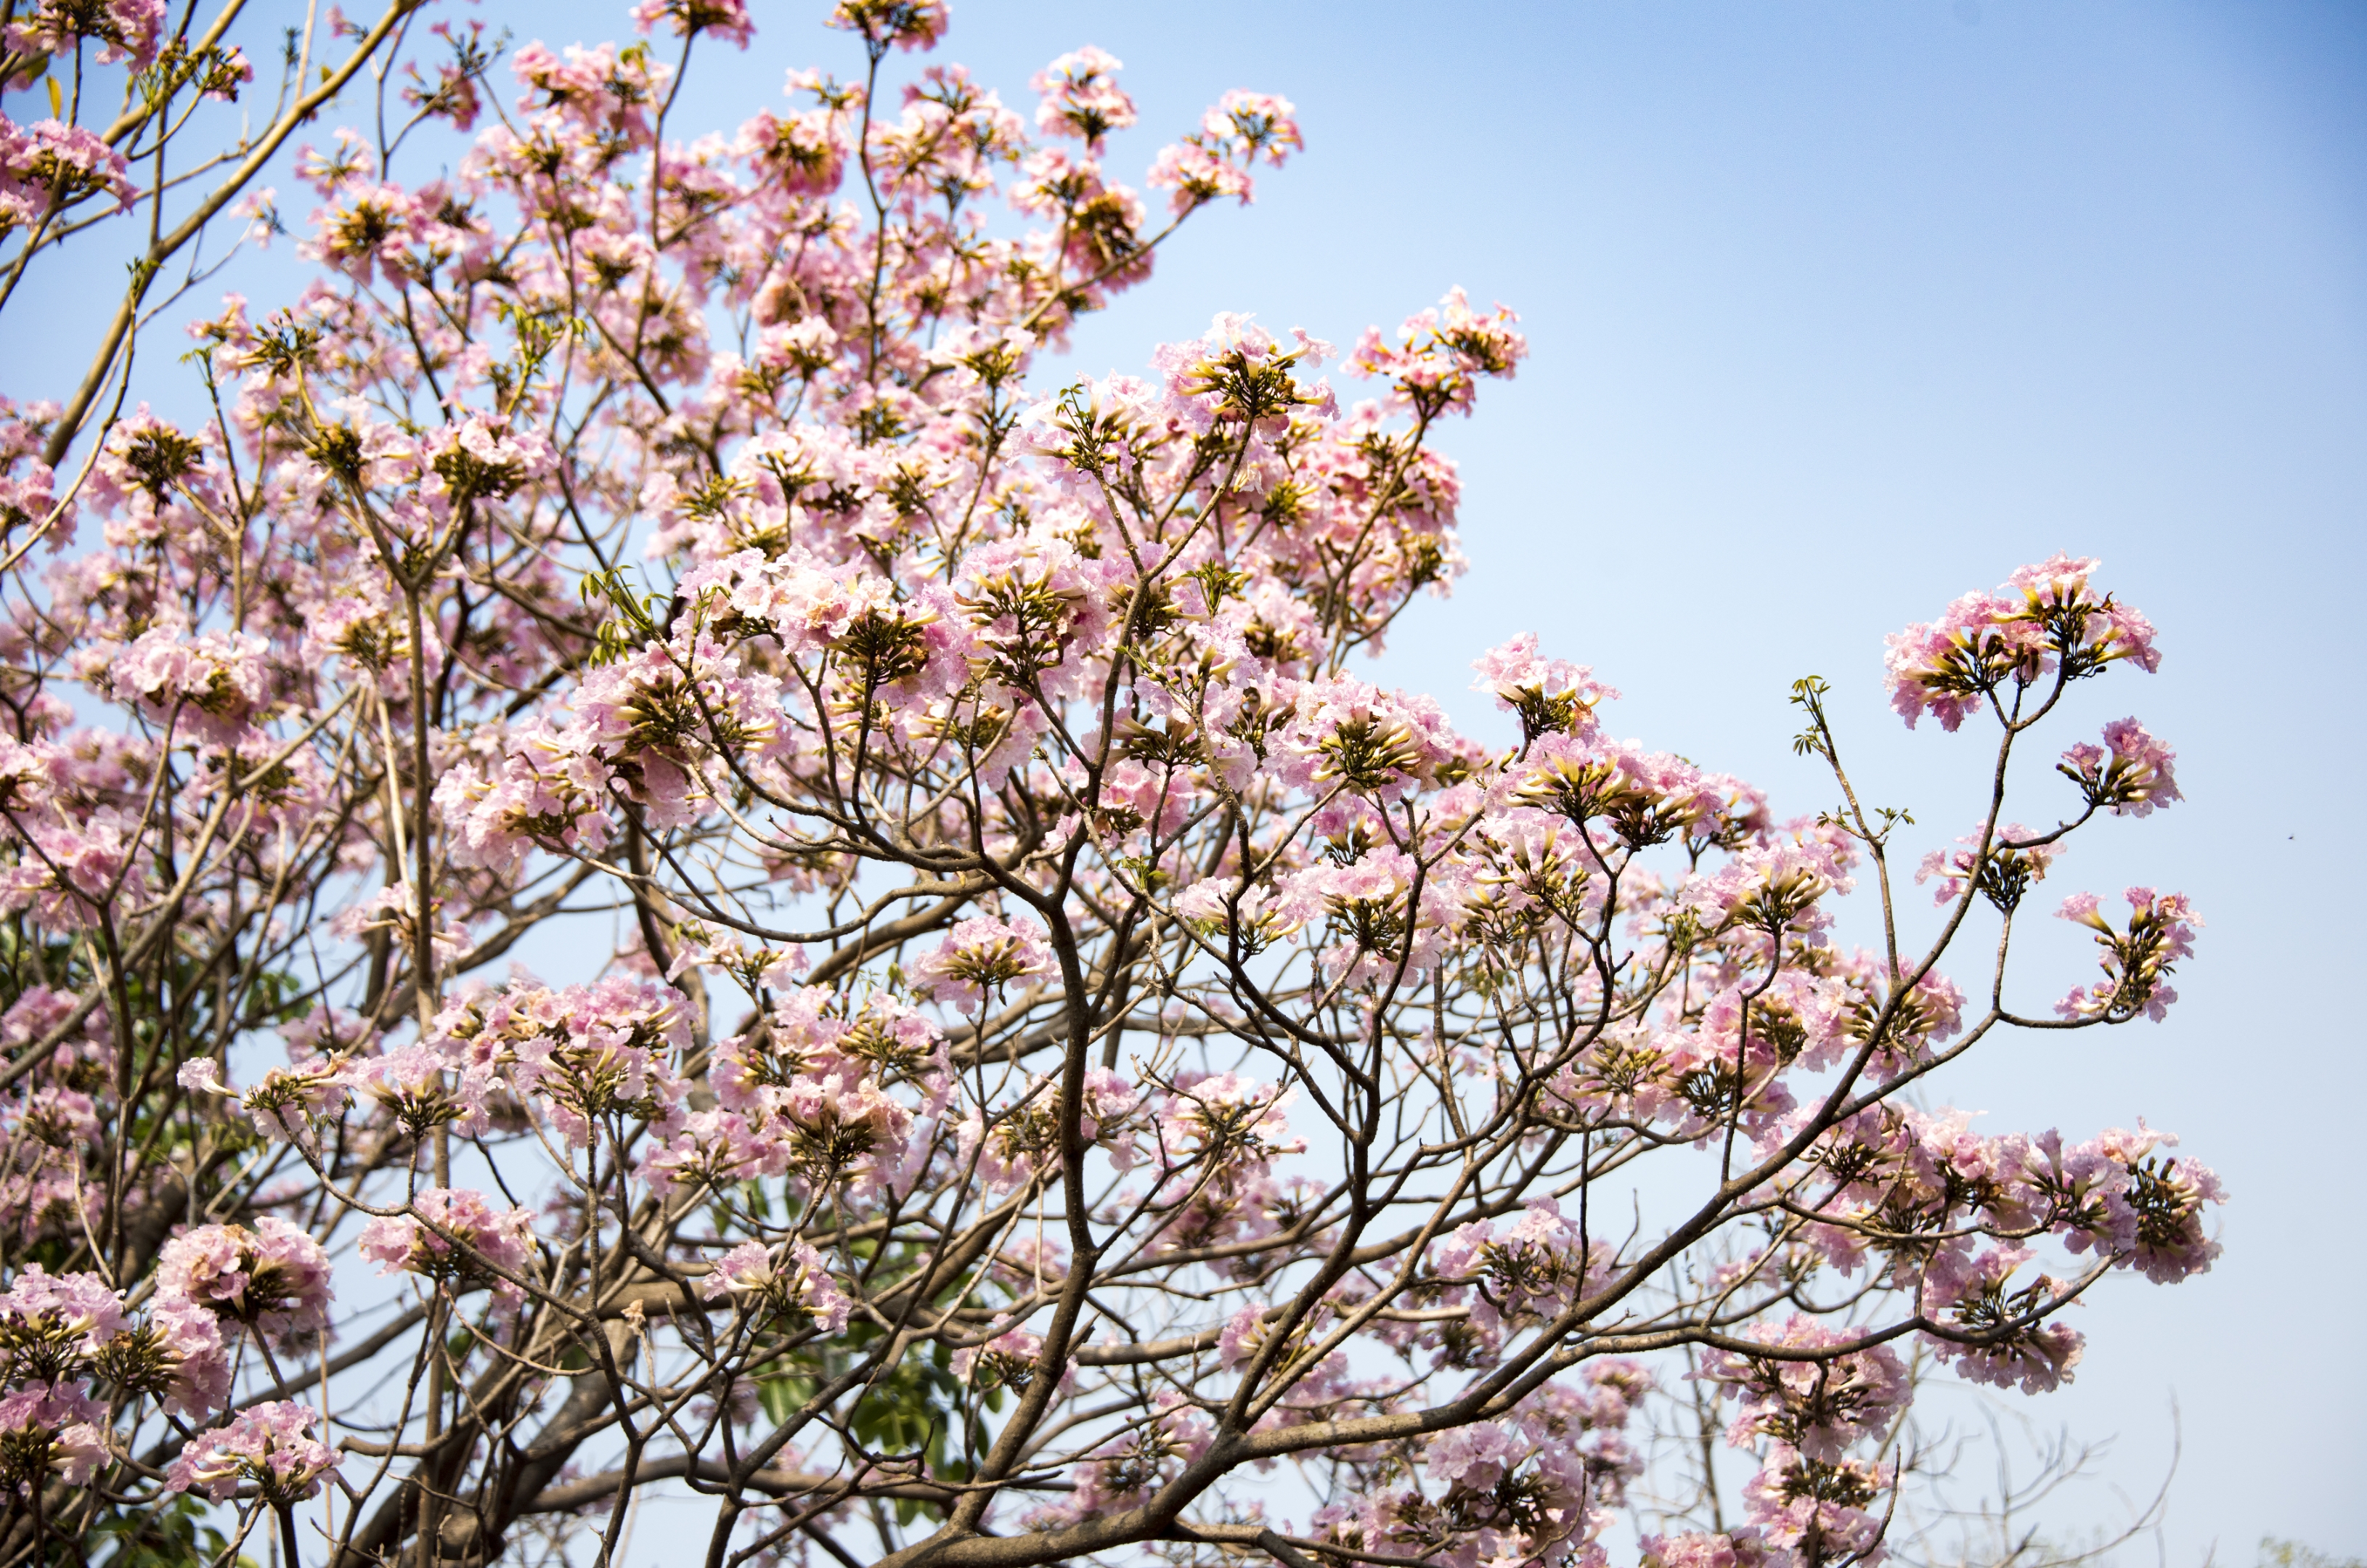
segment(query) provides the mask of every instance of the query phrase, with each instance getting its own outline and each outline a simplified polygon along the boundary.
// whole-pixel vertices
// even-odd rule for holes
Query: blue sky
[[[2081,1314],[2091,1346],[2076,1386],[2032,1413],[2115,1443],[2111,1477],[2149,1496],[2169,1458],[2169,1402],[2182,1412],[2185,1454],[2166,1530],[2170,1564],[2248,1563],[2264,1532],[2367,1555],[2367,1512],[2356,1504],[2367,1367],[2339,1326],[2367,1281],[2342,1206],[2358,1201],[2344,1120],[2367,1094],[2355,984],[2362,925],[2345,806],[2362,762],[2350,677],[2367,502],[2367,6],[2297,3],[1740,0],[1463,7],[1195,0],[1186,6],[957,0],[947,54],[1020,103],[1027,74],[1059,51],[1093,41],[1123,58],[1145,125],[1112,161],[1128,177],[1224,87],[1275,90],[1297,101],[1309,148],[1246,209],[1204,212],[1161,260],[1159,278],[1077,333],[1077,370],[1130,369],[1226,309],[1344,342],[1461,286],[1522,311],[1535,357],[1444,443],[1463,463],[1468,578],[1409,618],[1378,678],[1437,693],[1475,729],[1496,722],[1466,688],[1469,658],[1523,626],[1625,690],[1611,728],[1759,781],[1791,812],[1828,806],[1830,789],[1790,752],[1789,681],[1812,671],[1833,681],[1844,742],[1871,798],[1915,809],[1921,850],[1964,830],[1974,808],[1972,738],[1905,732],[1880,702],[1881,637],[2059,547],[2105,558],[2105,582],[2155,618],[2168,657],[2155,678],[2123,671],[2082,694],[2078,728],[2132,711],[2179,747],[2186,805],[2085,837],[2056,872],[2065,889],[2149,883],[2190,891],[2210,923],[2169,1023],[1999,1044],[1948,1095],[2000,1128],[2089,1130],[2144,1114],[2223,1173],[2233,1192],[2217,1269],[2175,1291],[2117,1279]],[[697,105],[724,125],[772,99],[788,65],[857,66],[846,39],[805,26],[822,7],[759,5],[755,50],[707,62]],[[0,323],[6,389],[32,394],[31,367],[80,365],[87,301],[60,275]],[[485,6],[526,37],[619,36],[623,6]],[[2087,961],[2067,927],[2037,953],[2025,1001],[2057,996]],[[245,286],[264,300],[286,249]]]

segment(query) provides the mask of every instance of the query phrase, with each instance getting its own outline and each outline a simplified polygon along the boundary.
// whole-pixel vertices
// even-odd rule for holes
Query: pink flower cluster
[[[1349,357],[1348,366],[1357,375],[1388,382],[1388,403],[1427,422],[1447,412],[1468,414],[1474,404],[1478,377],[1511,378],[1528,352],[1526,339],[1512,326],[1519,318],[1501,303],[1488,315],[1473,310],[1461,288],[1451,290],[1441,305],[1408,318],[1399,329],[1398,344],[1387,344],[1376,328],[1367,328]]]
[[[1992,704],[2018,711],[2022,695],[2051,672],[2066,682],[2095,675],[2113,661],[2126,660],[2151,673],[2160,666],[2152,626],[2141,614],[2090,588],[2090,580],[2101,562],[2059,554],[2044,563],[2020,568],[1996,593],[1969,592],[1953,603],[1938,623],[1919,623],[1888,638],[1888,684],[1894,706],[1911,728],[1927,711],[1952,732],[1974,711]]]
[[[999,995],[1011,982],[1050,972],[1054,963],[1041,926],[1025,919],[1011,922],[992,917],[980,917],[957,922],[944,942],[913,967],[913,985],[918,995],[970,1010],[979,1008],[990,995]]]
[[[463,1089],[459,1106],[480,1106],[487,1086],[501,1083],[574,1148],[588,1148],[617,1117],[632,1118],[662,1139],[680,1126],[687,1090],[675,1064],[692,1039],[688,999],[663,983],[615,974],[594,983],[552,989],[519,970],[504,988],[468,987],[438,1017],[429,1043],[438,1056],[393,1054],[372,1075],[376,1093],[402,1114],[439,1114],[455,1104],[438,1075],[456,1071]]]
[[[74,53],[85,39],[100,43],[96,63],[125,62],[137,71],[153,63],[166,10],[164,0],[104,0],[98,5],[78,5],[70,0],[39,0],[17,11],[6,32],[6,48],[12,52],[40,56]]]
[[[1245,206],[1251,201],[1255,187],[1251,171],[1260,161],[1277,167],[1304,144],[1292,103],[1274,96],[1232,89],[1204,115],[1200,129],[1161,150],[1145,179],[1148,186],[1172,190],[1172,207],[1180,216],[1206,203],[1230,196]]]
[[[2105,808],[2116,814],[2140,818],[2183,797],[2177,785],[2174,773],[2175,750],[2153,736],[2133,716],[2105,724],[2101,746],[2082,742],[2067,749],[2057,769],[2078,785],[2090,808]]]
[[[363,1228],[356,1244],[361,1256],[379,1263],[381,1274],[410,1272],[439,1282],[456,1292],[490,1286],[503,1301],[515,1306],[525,1295],[515,1280],[528,1270],[533,1246],[533,1214],[524,1208],[496,1210],[481,1191],[430,1188],[413,1198],[407,1213],[373,1218]]]
[[[5,1356],[8,1374],[54,1381],[71,1368],[96,1359],[124,1327],[122,1301],[95,1275],[79,1272],[52,1277],[38,1262],[27,1266],[0,1298],[0,1356]]]
[[[699,1282],[700,1294],[708,1301],[730,1300],[754,1314],[797,1313],[810,1320],[821,1335],[835,1336],[844,1329],[853,1303],[833,1280],[823,1258],[812,1245],[802,1241],[788,1245],[782,1258],[763,1243],[749,1241],[729,1251]]]
[[[676,35],[686,38],[699,32],[713,32],[744,50],[753,39],[754,28],[743,0],[640,0],[629,12],[638,31],[646,36],[663,19]]]
[[[53,1476],[78,1487],[108,1456],[108,1410],[91,1399],[81,1383],[51,1385],[36,1382],[17,1386],[0,1397],[0,1485],[20,1497],[50,1483]]]
[[[264,1215],[249,1229],[242,1225],[212,1224],[194,1227],[168,1240],[158,1255],[156,1272],[159,1308],[200,1308],[221,1321],[249,1327],[274,1338],[284,1339],[328,1327],[332,1275],[326,1252],[308,1233],[275,1216]]]
[[[1031,79],[1031,88],[1042,97],[1035,118],[1038,129],[1049,134],[1081,141],[1095,154],[1110,131],[1132,127],[1138,118],[1135,103],[1115,80],[1122,63],[1096,47],[1089,46],[1059,57]]]
[[[1594,678],[1591,668],[1539,657],[1536,633],[1523,632],[1473,661],[1479,677],[1471,689],[1492,695],[1499,709],[1518,714],[1523,726],[1524,745],[1548,734],[1569,734],[1584,739],[1594,730],[1593,710],[1599,703],[1620,694]]]
[[[1982,1226],[2026,1236],[2049,1234],[2073,1257],[2089,1252],[2112,1267],[2131,1267],[2161,1283],[2207,1270],[2220,1247],[2205,1232],[2206,1206],[2225,1201],[2216,1175],[2197,1162],[2157,1156],[2159,1146],[2176,1141],[2141,1125],[2136,1133],[2115,1129],[2073,1145],[2053,1130],[2038,1136],[1975,1134],[1962,1113],[1868,1110],[1820,1137],[1812,1168],[1795,1183],[1793,1201],[1821,1217],[1802,1236],[1825,1262],[1849,1275],[1881,1255],[1895,1283],[1914,1286],[1935,1315],[1989,1292],[2018,1260],[2004,1252],[1976,1254]],[[1914,1231],[1900,1231],[1882,1218],[1921,1215]],[[1780,1122],[1761,1136],[1762,1147],[1784,1135]]]
[[[0,910],[27,912],[36,926],[56,932],[95,928],[99,908],[116,900],[142,901],[153,886],[146,866],[137,858],[137,829],[113,807],[105,806],[74,821],[62,811],[58,819],[35,818],[20,825],[25,852],[14,864],[0,870]]]
[[[1489,1348],[1500,1346],[1508,1335],[1557,1318],[1601,1282],[1603,1261],[1593,1256],[1597,1243],[1582,1243],[1578,1227],[1563,1215],[1554,1199],[1533,1200],[1519,1218],[1499,1231],[1492,1221],[1467,1224],[1432,1247],[1429,1262],[1438,1279],[1471,1287],[1469,1323],[1474,1333]]]
[[[1554,1562],[1600,1568],[1609,1561],[1601,1540],[1627,1482],[1641,1467],[1623,1438],[1637,1401],[1651,1385],[1637,1362],[1605,1359],[1586,1365],[1580,1382],[1549,1382],[1537,1388],[1509,1417],[1455,1427],[1429,1438],[1419,1450],[1419,1469],[1410,1483],[1394,1479],[1319,1510],[1314,1522],[1319,1529],[1357,1533],[1366,1549],[1466,1568],[1489,1563]]]
[[[2094,929],[2104,978],[2091,985],[2075,987],[2056,1008],[2067,1019],[2122,1022],[2142,1014],[2158,1022],[2178,994],[2163,981],[2179,962],[2191,956],[2195,931],[2203,923],[2183,894],[2158,894],[2146,887],[2130,887],[2124,896],[2132,911],[2125,928],[2117,928],[2101,914],[2096,895],[2081,893],[2066,897],[2057,917]]]
[[[1983,843],[1981,831],[1959,837],[1955,841],[1965,849],[1928,851],[1919,866],[1915,881],[1934,883],[1934,904],[1945,907],[1962,897],[1969,885],[2007,910],[2017,905],[2030,883],[2042,880],[2064,848],[2059,839],[2049,842],[2020,823],[2006,823],[1990,832],[1988,853],[1976,865],[1976,852]]]
[[[859,34],[878,51],[892,46],[908,51],[933,48],[944,36],[949,22],[949,8],[945,0],[837,0],[827,25]]]
[[[259,1082],[244,1091],[233,1090],[220,1080],[220,1065],[209,1056],[183,1064],[176,1079],[183,1089],[233,1098],[259,1134],[275,1141],[292,1142],[308,1151],[317,1148],[317,1124],[338,1114],[348,1101],[353,1076],[343,1055],[312,1058],[288,1067],[268,1068]]]
[[[1850,1344],[1855,1337],[1846,1329],[1833,1329],[1801,1313],[1782,1324],[1758,1324],[1745,1336],[1773,1353],[1720,1352],[1704,1359],[1704,1375],[1739,1406],[1726,1436],[1731,1447],[1750,1448],[1762,1438],[1772,1438],[1811,1458],[1832,1462],[1861,1440],[1879,1440],[1905,1407],[1910,1390],[1904,1367],[1894,1351],[1881,1345],[1825,1358],[1788,1357],[1781,1352],[1822,1351]]]
[[[243,1410],[227,1424],[190,1438],[166,1472],[166,1487],[177,1493],[201,1489],[213,1502],[227,1502],[249,1485],[266,1505],[282,1507],[312,1496],[320,1490],[320,1478],[341,1465],[343,1454],[311,1436],[321,1418],[314,1408],[287,1401],[270,1401]]]
[[[0,115],[0,231],[33,227],[67,208],[94,196],[112,197],[119,208],[129,209],[133,191],[125,158],[95,132],[48,118],[25,128]]]
[[[130,1322],[119,1297],[95,1275],[78,1272],[51,1277],[37,1263],[21,1271],[0,1300],[0,1371],[9,1383],[40,1393],[29,1412],[87,1399],[91,1376],[103,1377],[122,1396],[157,1396],[168,1412],[200,1417],[220,1407],[228,1393],[231,1371],[222,1337],[211,1314],[183,1300],[158,1298],[144,1325]]]
[[[747,1179],[790,1175],[820,1190],[841,1187],[864,1195],[894,1185],[925,1152],[925,1141],[915,1139],[916,1117],[943,1110],[949,1087],[944,1042],[936,1027],[908,1006],[877,995],[853,1018],[838,1010],[828,990],[800,987],[787,991],[761,1030],[719,1042],[709,1074],[719,1105],[689,1113],[642,1161],[641,1173],[660,1190],[731,1186]]]
[[[2069,1381],[2084,1351],[2084,1337],[2066,1322],[2043,1315],[2070,1298],[2070,1285],[2044,1272],[2014,1288],[2009,1283],[2013,1273],[2034,1255],[2028,1247],[2002,1243],[1983,1250],[1967,1268],[1934,1277],[1928,1288],[1932,1317],[1951,1319],[1963,1338],[1932,1336],[1942,1355],[1955,1350],[1954,1371],[1968,1381],[2005,1387],[2018,1386],[2028,1395],[2050,1391]]]
[[[1576,827],[1598,827],[1629,851],[1646,849],[1680,838],[1720,810],[1726,802],[1719,783],[1685,760],[1669,753],[1645,751],[1638,742],[1556,734],[1547,736],[1530,748],[1512,787],[1511,803],[1559,816]]]

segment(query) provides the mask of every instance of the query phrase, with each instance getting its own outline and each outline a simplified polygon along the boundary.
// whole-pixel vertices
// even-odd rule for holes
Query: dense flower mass
[[[980,1568],[1138,1556],[1598,1568],[1625,1511],[1654,1568],[1842,1568],[1892,1552],[1918,1387],[1942,1375],[2038,1394],[2075,1377],[2133,1275],[2169,1283],[2213,1267],[2221,1181],[2157,1130],[2000,1131],[1945,1107],[1950,1065],[2016,1027],[2082,1030],[2164,1018],[2203,922],[2175,891],[2063,898],[2102,970],[2044,1015],[2009,961],[2074,934],[2026,912],[2083,832],[2119,831],[2182,799],[2172,747],[2131,716],[2010,770],[2074,683],[2161,667],[2155,630],[2086,559],[2058,554],[1891,638],[1886,694],[1906,723],[1997,731],[1986,811],[1954,840],[1853,804],[1835,716],[1873,680],[1800,682],[1801,751],[1831,765],[1842,807],[1791,818],[1749,781],[1611,728],[1617,692],[1554,639],[1517,633],[1475,661],[1484,734],[1360,661],[1465,570],[1458,470],[1433,441],[1529,355],[1516,315],[1460,290],[1348,348],[1232,313],[1103,376],[1061,359],[1078,320],[1151,278],[1177,226],[1228,223],[1304,146],[1289,100],[1234,88],[1152,151],[1119,60],[1087,44],[1050,61],[1014,103],[934,54],[950,24],[938,0],[844,0],[829,15],[833,62],[729,122],[692,79],[758,25],[742,0],[642,0],[627,42],[549,46],[402,3],[298,39],[261,138],[186,177],[232,180],[185,235],[159,145],[253,75],[234,42],[151,0],[41,0],[10,11],[0,64],[0,299],[67,234],[143,225],[125,321],[153,333],[158,267],[213,219],[295,234],[308,282],[292,299],[206,303],[183,384],[110,338],[86,388],[0,405],[0,1547],[7,1562],[260,1560],[464,1563],[614,1555],[646,1495],[702,1524],[669,1553],[719,1565],[832,1559]],[[1728,1488],[1650,1461],[1743,1450]],[[292,206],[243,182],[286,141]],[[379,89],[369,130],[336,130],[358,82]],[[132,107],[93,118],[102,67]]]

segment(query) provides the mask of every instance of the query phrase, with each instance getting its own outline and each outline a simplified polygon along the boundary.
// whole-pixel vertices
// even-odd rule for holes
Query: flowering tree
[[[2078,829],[2175,802],[2174,754],[2132,718],[2019,772],[2070,685],[2158,665],[2151,626],[2060,556],[1890,639],[1889,687],[1901,716],[1993,732],[1983,818],[1920,864],[1942,919],[1927,948],[1900,936],[1904,815],[1863,806],[1818,680],[1794,692],[1839,806],[1784,822],[1753,786],[1606,732],[1607,686],[1521,636],[1478,661],[1506,733],[1461,737],[1436,705],[1351,674],[1417,595],[1457,575],[1456,473],[1431,438],[1526,354],[1509,312],[1447,299],[1342,358],[1371,396],[1342,407],[1319,341],[1228,315],[1135,377],[1066,382],[1043,363],[1079,316],[1150,276],[1161,242],[1299,147],[1286,101],[1232,91],[1150,165],[1164,213],[1105,174],[1108,140],[1137,118],[1110,57],[1084,48],[1036,76],[1033,123],[950,65],[887,83],[946,26],[937,0],[843,0],[858,81],[804,72],[731,137],[667,138],[694,53],[751,40],[738,0],[647,0],[629,47],[515,50],[514,107],[480,88],[496,51],[472,29],[413,34],[408,6],[357,39],[386,129],[306,151],[314,282],[286,310],[231,301],[195,329],[208,418],[177,425],[132,404],[120,340],[70,403],[6,407],[0,1115],[0,1562],[225,1562],[267,1540],[289,1564],[616,1560],[644,1494],[696,1503],[700,1560],[1005,1567],[1134,1551],[1315,1562],[1595,1563],[1640,1468],[1624,1432],[1645,1407],[1692,1408],[1756,1464],[1736,1524],[1710,1481],[1697,1518],[1638,1510],[1646,1560],[1672,1567],[1874,1562],[1899,1481],[1903,1415],[1928,1364],[2036,1394],[2070,1377],[2082,1345],[2061,1314],[2117,1269],[2168,1282],[2209,1267],[2215,1179],[2153,1131],[1992,1135],[1909,1102],[2001,1029],[2089,1029],[2161,1016],[2198,920],[2177,894],[2063,903],[2098,942],[2102,976],[2048,1011],[2022,1008],[2005,974],[2017,917]],[[6,38],[14,90],[114,64],[230,88],[222,34],[165,43],[158,0],[17,0]],[[120,145],[65,119],[6,134],[17,268],[105,193],[138,199]],[[415,126],[474,139],[448,178],[398,183],[396,144]],[[1880,916],[1872,950],[1833,941],[1834,907],[1863,880]],[[1939,965],[1966,940],[1988,972],[1967,994]]]

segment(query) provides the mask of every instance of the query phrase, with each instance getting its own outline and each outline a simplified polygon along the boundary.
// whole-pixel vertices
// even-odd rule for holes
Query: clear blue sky
[[[1224,87],[1276,90],[1299,104],[1309,151],[1247,210],[1204,213],[1142,290],[1079,333],[1077,369],[1139,368],[1156,341],[1195,334],[1221,308],[1343,341],[1462,286],[1523,313],[1535,358],[1445,442],[1464,465],[1469,574],[1451,602],[1420,607],[1383,665],[1383,679],[1439,693],[1475,728],[1493,720],[1464,690],[1470,657],[1523,626],[1626,691],[1612,727],[1760,781],[1795,812],[1828,805],[1829,789],[1788,750],[1790,679],[1825,674],[1869,795],[1915,808],[1927,844],[1965,830],[1970,739],[1902,730],[1879,702],[1882,635],[2059,547],[2105,558],[2108,582],[2157,620],[2168,658],[2157,678],[2124,673],[2084,694],[2083,723],[2134,711],[2179,747],[2186,805],[2085,839],[2056,872],[2066,890],[2148,882],[2190,891],[2211,923],[2169,1023],[1997,1046],[1948,1095],[1996,1127],[2090,1129],[2144,1114],[2220,1169],[2232,1189],[2218,1269],[2175,1291],[2117,1279],[2081,1314],[2092,1345],[2075,1388],[2032,1411],[2116,1443],[2111,1476],[2148,1496],[2168,1461],[2170,1399],[2183,1411],[2185,1456],[2168,1523],[2170,1564],[2248,1563],[2264,1532],[2366,1556],[2367,1368],[2347,1321],[2367,1285],[2349,1118],[2367,1097],[2355,979],[2362,971],[2357,833],[2344,819],[2362,768],[2351,672],[2367,494],[2367,5],[2267,0],[2133,5],[2108,0],[1743,0],[1448,7],[1224,0],[1095,6],[957,0],[949,55],[1014,100],[1050,55],[1092,41],[1123,58],[1145,125],[1112,161],[1128,177]],[[856,69],[847,40],[806,26],[823,7],[758,4],[759,43],[706,78],[697,107],[722,125],[771,100],[791,63]],[[74,291],[49,285],[43,319],[14,310],[0,339],[7,390],[37,394],[28,369],[71,353]],[[484,14],[553,42],[623,33],[622,6],[489,5]],[[2066,930],[2022,995],[2057,996],[2086,960]]]

